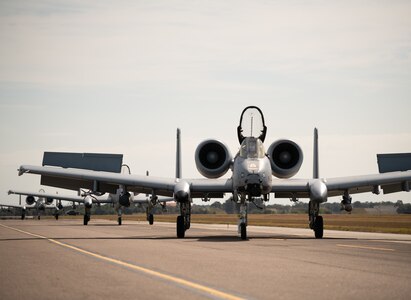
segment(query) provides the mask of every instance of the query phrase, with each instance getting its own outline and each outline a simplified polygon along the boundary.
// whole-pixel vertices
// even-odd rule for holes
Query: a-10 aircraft
[[[56,210],[54,214],[55,218],[58,219],[59,212],[63,207],[60,201],[70,201],[68,202],[83,204],[85,209],[83,224],[87,225],[91,218],[91,209],[93,205],[112,204],[115,208],[118,214],[118,224],[122,225],[122,211],[123,207],[128,207],[132,204],[146,205],[147,220],[151,226],[154,222],[153,209],[158,203],[164,207],[166,202],[173,201],[175,199],[168,198],[160,199],[151,197],[147,195],[146,199],[138,199],[132,194],[127,198],[128,202],[121,201],[119,194],[110,194],[105,198],[100,197],[98,198],[87,192],[83,192],[82,196],[78,196],[54,194],[42,192],[36,193],[25,191],[9,190],[8,194],[26,195],[26,205],[33,205],[35,202],[35,206],[24,206],[4,205],[0,204],[0,206],[19,208],[22,208],[22,220],[25,216],[26,209],[35,208],[39,211],[42,211],[47,208],[53,208]],[[53,205],[54,200],[59,200],[59,205]],[[40,215],[38,217],[40,220]]]
[[[24,194],[22,195],[27,195],[26,200],[25,198],[26,205],[0,204],[0,207],[16,208],[21,210],[21,219],[23,220],[25,219],[27,210],[36,210],[37,218],[40,219],[41,213],[47,210],[53,210],[53,216],[58,220],[60,213],[64,207],[61,203],[61,201],[55,204],[54,202],[54,198],[50,197],[43,189],[40,189],[39,192],[34,195]],[[10,190],[7,194],[20,194],[14,192]],[[38,197],[36,200],[35,196]]]
[[[192,198],[201,198],[206,201],[212,198],[221,198],[227,193],[233,194],[233,200],[239,204],[239,216],[238,231],[242,240],[247,239],[247,204],[258,197],[268,202],[270,194],[274,194],[276,198],[289,198],[293,200],[304,198],[309,198],[309,225],[317,238],[323,238],[323,218],[319,214],[320,204],[327,201],[328,197],[342,196],[341,204],[345,210],[351,211],[351,194],[367,192],[378,194],[381,187],[385,193],[409,191],[411,171],[385,173],[381,174],[320,179],[318,169],[318,154],[317,133],[315,129],[314,148],[314,166],[313,179],[291,179],[300,169],[303,159],[302,149],[294,142],[285,138],[272,143],[266,152],[264,145],[267,129],[262,111],[257,107],[249,106],[243,110],[237,132],[240,149],[233,158],[225,144],[217,140],[211,139],[201,142],[195,152],[195,161],[197,169],[206,179],[186,179],[181,176],[179,152],[177,150],[177,170],[175,178],[150,177],[73,168],[21,165],[19,169],[19,175],[27,174],[37,174],[57,179],[54,184],[77,189],[86,186],[93,187],[91,194],[101,194],[117,188],[120,197],[124,202],[131,198],[130,192],[150,194],[154,197],[161,196],[173,197],[180,207],[180,214],[177,218],[176,224],[177,238],[184,238],[186,230],[190,228]],[[230,178],[222,178],[229,170],[233,172]]]

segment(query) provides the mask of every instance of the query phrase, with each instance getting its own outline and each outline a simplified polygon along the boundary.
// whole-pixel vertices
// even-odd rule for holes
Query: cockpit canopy
[[[264,146],[261,140],[257,138],[253,137],[246,137],[241,144],[240,151],[240,157],[245,158],[263,158],[265,155],[265,151]]]
[[[247,106],[243,111],[240,118],[240,123],[237,129],[238,138],[241,145],[243,140],[248,137],[253,137],[259,139],[264,142],[266,134],[267,127],[265,126],[264,117],[261,110],[255,106]]]

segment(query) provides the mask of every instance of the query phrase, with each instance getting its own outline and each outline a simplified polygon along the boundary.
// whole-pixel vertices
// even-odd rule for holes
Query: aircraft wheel
[[[154,221],[154,217],[153,214],[149,214],[148,220],[150,225],[153,225]]]
[[[87,215],[84,215],[83,224],[86,225],[87,225],[89,220]]]
[[[245,223],[241,223],[240,226],[241,239],[244,240],[248,239],[247,238],[247,234],[246,225]]]
[[[25,215],[23,214],[22,213],[21,220],[24,220],[25,219]]]
[[[118,217],[118,225],[122,225],[122,217]]]
[[[55,218],[57,221],[59,217],[56,213]]]
[[[185,234],[185,230],[184,217],[182,216],[178,216],[177,219],[177,237],[180,238],[184,238]]]
[[[40,220],[40,214],[38,217],[38,220]]]
[[[323,217],[321,216],[317,216],[314,223],[314,228],[315,238],[319,239],[323,238]]]

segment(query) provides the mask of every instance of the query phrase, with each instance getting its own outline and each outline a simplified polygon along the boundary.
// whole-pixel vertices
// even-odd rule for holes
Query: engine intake
[[[226,146],[222,142],[215,140],[206,140],[201,143],[198,146],[195,153],[195,159],[197,170],[204,176],[208,178],[217,178],[223,176],[227,172],[230,167],[232,160],[231,154]]]
[[[26,197],[26,204],[29,205],[33,205],[35,203],[35,199],[34,196],[30,195]]]
[[[289,178],[295,175],[299,170],[302,164],[303,160],[303,154],[301,148],[294,142],[290,140],[278,140],[271,144],[268,150],[268,154],[270,159],[272,171],[273,175],[279,178]]]
[[[47,197],[45,200],[46,204],[48,204],[49,205],[53,203],[54,199],[50,197]]]

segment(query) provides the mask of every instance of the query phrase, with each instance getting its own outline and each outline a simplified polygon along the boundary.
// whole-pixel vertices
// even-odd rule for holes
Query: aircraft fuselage
[[[258,138],[248,137],[242,142],[240,150],[234,159],[233,166],[233,189],[240,194],[252,197],[259,197],[262,195],[271,193],[272,179],[272,171],[270,161],[266,155],[262,142]]]

